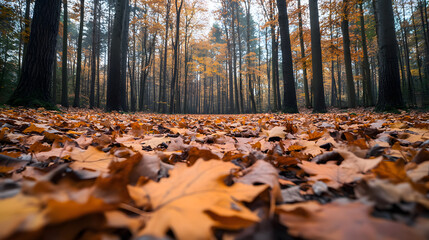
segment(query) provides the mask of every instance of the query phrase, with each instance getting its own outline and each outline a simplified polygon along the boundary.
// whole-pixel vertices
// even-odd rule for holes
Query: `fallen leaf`
[[[423,239],[423,237],[416,231],[403,224],[372,217],[370,213],[372,207],[358,202],[346,203],[335,202],[320,206],[313,206],[316,204],[311,202],[302,204],[298,206],[293,206],[289,209],[283,206],[278,207],[281,223],[288,227],[288,233],[295,237],[307,239],[327,239],[331,240],[342,239]]]
[[[199,160],[191,168],[183,164],[177,164],[175,168],[171,171],[169,178],[163,179],[158,183],[154,182],[150,182],[142,187],[143,188],[128,186],[130,192],[132,197],[137,204],[141,206],[149,206],[152,211],[152,215],[146,226],[139,234],[157,237],[164,237],[168,230],[172,230],[175,235],[178,239],[208,239],[213,237],[212,227],[216,227],[222,229],[239,229],[251,225],[260,219],[243,205],[242,201],[249,202],[266,189],[267,185],[259,186],[253,186],[240,183],[236,183],[229,187],[224,184],[223,179],[228,176],[231,170],[235,168],[232,164],[219,161],[205,161]]]

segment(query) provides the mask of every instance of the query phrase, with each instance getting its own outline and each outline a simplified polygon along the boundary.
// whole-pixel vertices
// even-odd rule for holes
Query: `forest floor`
[[[108,113],[86,110],[72,110],[60,112],[37,109],[2,108],[0,114],[0,239],[43,239],[47,238],[76,239],[97,239],[101,237],[124,239],[148,236],[157,238],[198,239],[294,239],[429,239],[429,113],[378,114],[357,109],[350,113],[341,112],[321,114],[189,115],[129,114]]]

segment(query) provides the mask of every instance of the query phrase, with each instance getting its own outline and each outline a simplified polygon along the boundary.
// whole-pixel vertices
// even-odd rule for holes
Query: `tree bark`
[[[312,88],[314,97],[313,98],[313,105],[314,107],[313,112],[326,112],[326,106],[325,101],[323,81],[322,60],[321,46],[320,33],[319,19],[318,6],[317,0],[309,0],[310,17],[311,33],[312,57],[312,63],[313,75]]]
[[[362,66],[363,80],[362,78],[363,84],[363,102],[364,106],[373,106],[374,104],[374,98],[372,92],[372,86],[370,76],[369,60],[368,55],[368,50],[366,38],[365,25],[365,21],[363,7],[363,2],[362,0],[359,4],[360,16],[360,27],[362,44],[363,56],[363,62]]]
[[[285,0],[277,0],[277,4],[279,15],[279,22],[281,38],[282,62],[283,77],[284,87],[284,97],[283,112],[288,113],[297,113],[298,111],[297,103],[296,99],[295,82],[293,70],[293,64],[291,48],[289,29],[289,22],[287,12],[287,4]]]
[[[97,43],[97,30],[96,32],[97,26],[97,13],[98,1],[100,0],[94,0],[93,13],[94,11],[93,17],[93,21],[92,28],[93,26],[92,33],[92,47],[91,68],[91,73],[90,94],[90,106],[89,106],[91,109],[95,107],[95,92],[96,72],[96,55],[98,46]]]
[[[401,92],[400,80],[398,62],[398,47],[396,37],[392,4],[392,0],[377,0],[376,5],[377,9],[383,9],[383,11],[377,11],[378,26],[379,64],[380,62],[379,73],[379,96],[376,109],[380,111],[392,110],[403,107],[403,102]]]
[[[121,48],[122,42],[121,35],[123,26],[123,22],[126,4],[127,0],[118,0],[116,5],[116,9],[112,32],[110,51],[109,66],[107,86],[106,111],[118,111],[123,110],[121,103],[121,99],[122,93],[125,89],[121,88],[121,74],[120,70],[121,60]]]
[[[348,17],[349,13],[349,0],[343,0],[343,14],[342,19],[341,26],[343,37],[344,59],[345,68],[346,72],[346,79],[347,95],[348,107],[352,108],[356,107],[356,96],[354,84],[351,60],[350,42],[349,29],[349,21]]]
[[[176,113],[174,112],[178,109],[175,109],[176,102],[175,104],[176,84],[178,83],[179,61],[179,46],[180,28],[179,30],[180,24],[180,19],[182,7],[185,0],[181,0],[180,3],[180,7],[178,4],[178,0],[175,0],[176,14],[176,33],[174,47],[174,64],[173,77],[171,83],[171,91],[170,106],[169,113]]]
[[[77,57],[76,77],[75,94],[73,106],[74,107],[80,107],[80,94],[81,80],[82,50],[83,33],[84,21],[84,10],[85,0],[81,0],[80,3],[80,17],[79,34],[78,38]]]
[[[63,0],[63,8],[64,12],[63,19],[63,40],[62,51],[63,49],[62,58],[62,89],[61,100],[61,104],[64,108],[69,106],[68,101],[68,89],[67,58],[67,52],[68,32],[68,8],[67,1],[69,0]]]
[[[53,64],[55,57],[56,46],[59,22],[61,6],[61,0],[36,0],[31,30],[30,39],[28,45],[27,54],[24,55],[22,73],[17,87],[7,103],[13,106],[19,106],[42,107],[53,108],[50,88],[52,80]]]
[[[309,96],[308,78],[307,75],[307,68],[305,58],[306,57],[305,50],[303,35],[303,30],[302,11],[301,0],[298,0],[298,18],[299,24],[298,22],[299,39],[300,43],[301,57],[303,72],[304,93],[305,97],[305,104],[306,108],[311,108],[311,104]]]

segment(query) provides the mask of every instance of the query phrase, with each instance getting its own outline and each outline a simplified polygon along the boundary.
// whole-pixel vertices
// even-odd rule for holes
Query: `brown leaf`
[[[370,214],[371,207],[358,202],[346,203],[335,202],[321,206],[311,202],[305,203],[288,205],[281,205],[277,210],[279,214],[281,223],[288,227],[288,231],[291,236],[308,239],[329,239],[331,240],[342,239],[424,239],[418,232],[403,224],[372,217]]]
[[[141,188],[137,187],[128,186],[131,195],[138,206],[144,206],[149,207],[152,211],[151,218],[140,234],[158,237],[164,237],[167,231],[172,230],[175,236],[179,239],[208,239],[213,238],[212,227],[223,229],[239,229],[251,225],[260,219],[241,203],[242,201],[249,202],[266,189],[266,186],[253,186],[240,183],[236,183],[230,187],[226,186],[223,180],[235,167],[233,164],[219,161],[205,161],[199,160],[191,168],[183,164],[177,164],[175,168],[171,172],[169,178],[163,179],[158,183],[154,182],[150,182]]]

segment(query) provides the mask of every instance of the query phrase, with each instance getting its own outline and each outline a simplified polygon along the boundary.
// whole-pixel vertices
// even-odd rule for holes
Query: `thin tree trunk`
[[[352,108],[356,107],[356,96],[354,84],[351,60],[350,42],[349,29],[349,21],[348,17],[349,13],[349,0],[344,0],[343,3],[343,18],[341,23],[341,27],[343,36],[344,60],[345,67],[346,73],[347,98],[348,102],[348,107]]]
[[[80,97],[81,79],[81,75],[82,55],[82,47],[83,35],[84,19],[84,15],[85,11],[84,10],[85,4],[85,0],[81,0],[80,3],[80,15],[79,34],[78,38],[77,57],[76,77],[75,92],[75,96],[74,100],[73,107],[80,107]]]
[[[68,101],[68,84],[67,63],[67,53],[68,27],[68,8],[67,1],[69,0],[63,0],[63,8],[64,12],[63,19],[63,42],[62,65],[62,89],[61,100],[61,104],[64,108],[69,106]]]
[[[309,90],[307,73],[307,69],[305,57],[306,57],[305,50],[303,35],[303,29],[302,12],[303,12],[301,4],[301,0],[298,0],[298,13],[299,27],[298,25],[299,36],[301,55],[301,57],[303,72],[304,93],[305,97],[305,104],[306,108],[311,108],[311,104],[309,96]]]

